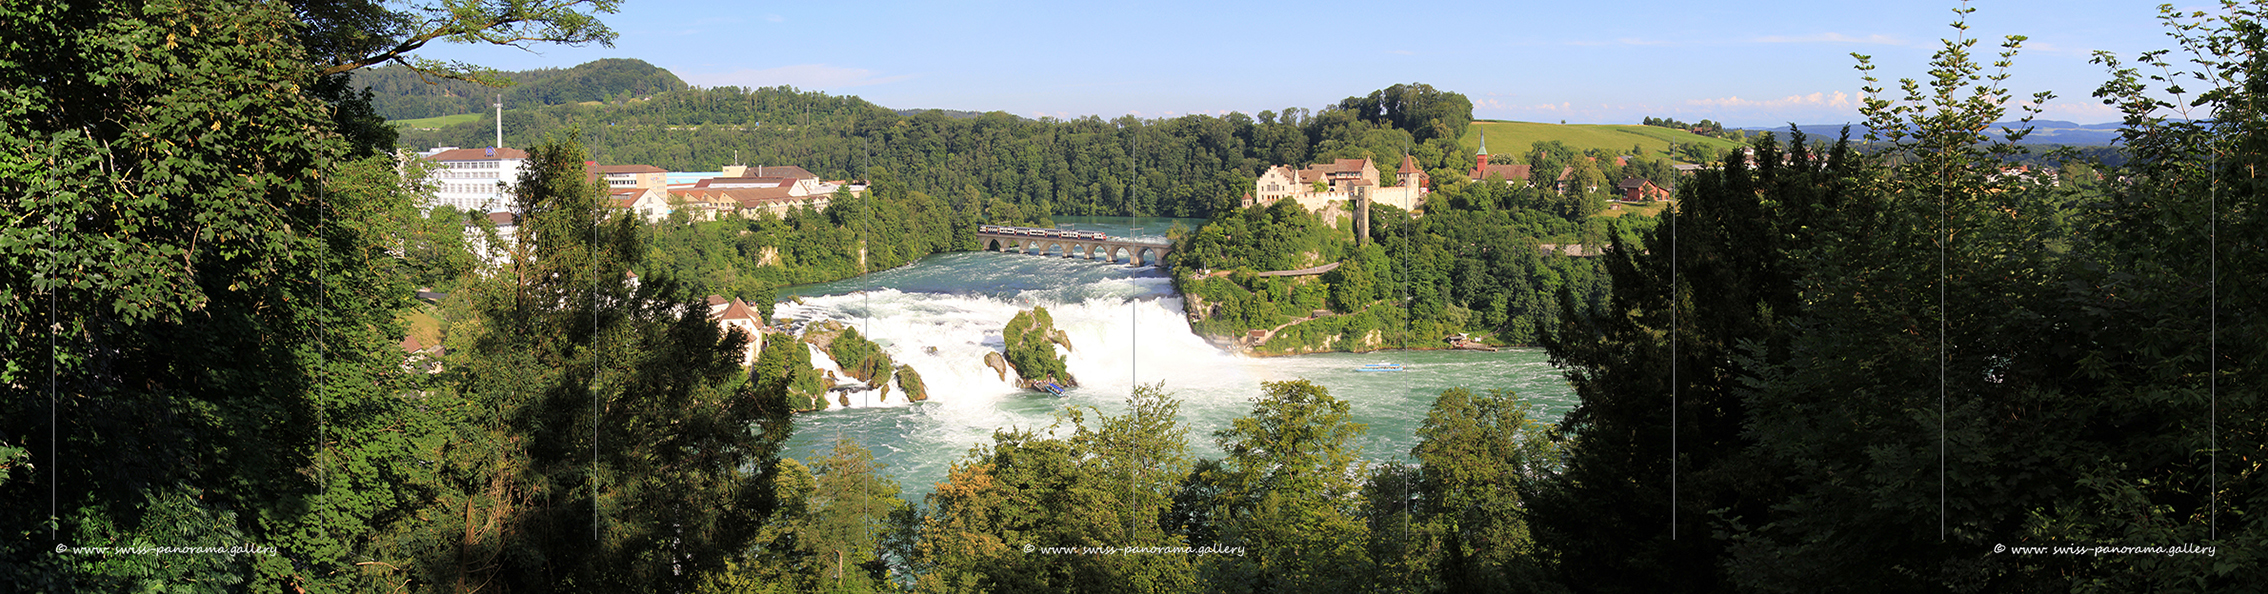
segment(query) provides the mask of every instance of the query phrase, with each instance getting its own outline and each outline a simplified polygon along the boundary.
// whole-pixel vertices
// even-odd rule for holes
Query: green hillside
[[[1679,130],[1652,126],[1632,125],[1574,125],[1476,120],[1459,140],[1468,149],[1478,149],[1482,133],[1486,133],[1492,153],[1500,163],[1505,155],[1524,155],[1534,142],[1557,140],[1579,152],[1590,149],[1627,152],[1634,144],[1644,149],[1648,158],[1673,158],[1668,151],[1671,143],[1702,143],[1716,150],[1739,148],[1742,144],[1730,140],[1706,137]]]
[[[389,122],[400,128],[430,130],[442,128],[463,123],[479,121],[486,114],[476,113],[459,114],[415,119],[395,120]]]
[[[426,77],[401,66],[385,66],[363,69],[353,74],[353,86],[373,91],[372,107],[384,118],[401,120],[430,118],[490,110],[494,98],[502,95],[506,110],[609,100],[627,97],[646,97],[659,93],[688,88],[685,83],[669,71],[636,59],[606,58],[563,69],[549,68],[497,73],[515,83],[501,90],[464,81]]]

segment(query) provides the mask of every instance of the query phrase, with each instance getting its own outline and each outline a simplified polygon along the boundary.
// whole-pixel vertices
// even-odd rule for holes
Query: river
[[[1535,405],[1539,418],[1555,423],[1574,405],[1573,391],[1539,348],[1496,351],[1408,351],[1259,358],[1231,355],[1192,334],[1169,278],[1160,269],[1064,258],[988,252],[936,254],[902,267],[835,282],[782,288],[780,303],[773,316],[807,321],[831,319],[860,328],[900,363],[911,365],[926,381],[931,400],[909,405],[900,394],[852,393],[852,406],[799,415],[785,456],[812,460],[840,435],[870,448],[910,501],[918,503],[973,446],[990,443],[994,430],[1015,427],[1044,429],[1059,412],[1076,405],[1118,415],[1133,384],[1160,383],[1179,399],[1193,457],[1221,456],[1211,434],[1248,412],[1264,381],[1308,379],[1327,388],[1333,396],[1349,402],[1354,419],[1368,427],[1360,442],[1365,459],[1404,462],[1434,398],[1446,388],[1510,389]],[[1061,397],[1015,389],[982,362],[985,353],[1001,349],[1000,330],[1016,312],[1036,305],[1046,307],[1074,347],[1067,355],[1069,371],[1083,384]],[[1111,217],[1060,217],[1057,226],[1161,242],[1172,219]],[[1399,363],[1406,372],[1356,372],[1370,363]],[[1202,221],[1183,219],[1191,229]]]

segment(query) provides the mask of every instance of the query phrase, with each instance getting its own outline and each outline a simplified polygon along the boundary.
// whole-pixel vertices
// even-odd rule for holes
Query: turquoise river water
[[[1535,405],[1540,418],[1554,423],[1574,405],[1573,391],[1539,348],[1496,351],[1406,351],[1257,358],[1225,353],[1192,333],[1167,275],[1156,267],[1008,253],[968,252],[934,255],[902,267],[840,281],[782,289],[782,300],[773,317],[807,321],[831,319],[860,328],[901,363],[912,365],[927,382],[930,401],[908,405],[900,394],[851,393],[852,406],[799,415],[786,456],[809,460],[840,435],[871,448],[909,500],[918,503],[973,446],[990,442],[993,431],[1014,427],[1045,429],[1059,412],[1075,405],[1117,415],[1133,385],[1159,383],[1179,399],[1193,457],[1219,457],[1212,434],[1249,412],[1265,381],[1309,379],[1350,403],[1354,419],[1368,427],[1359,443],[1365,458],[1378,462],[1405,461],[1433,399],[1446,388],[1510,389]],[[1018,310],[1045,305],[1074,348],[1066,353],[1070,372],[1083,384],[1061,397],[1015,389],[982,362],[985,353],[1001,349],[1000,330]],[[1058,227],[1160,241],[1172,219],[1109,217],[1061,217]],[[1371,363],[1399,363],[1406,372],[1358,372]],[[814,350],[814,362],[825,369],[833,364]]]

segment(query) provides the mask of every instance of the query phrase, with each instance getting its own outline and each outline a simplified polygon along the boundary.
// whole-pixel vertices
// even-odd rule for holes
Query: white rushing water
[[[830,319],[857,328],[923,377],[931,400],[910,405],[900,393],[850,392],[851,407],[801,414],[786,456],[808,459],[841,436],[869,447],[916,503],[954,462],[1004,428],[1044,429],[1065,407],[1085,406],[1116,414],[1135,383],[1160,383],[1180,400],[1193,456],[1218,457],[1211,433],[1248,413],[1264,382],[1309,378],[1331,390],[1369,430],[1359,444],[1373,460],[1404,460],[1434,396],[1451,387],[1514,389],[1539,405],[1539,417],[1555,422],[1572,403],[1571,391],[1538,350],[1519,349],[1496,353],[1432,351],[1249,358],[1225,353],[1191,332],[1169,279],[1156,269],[1071,259],[996,253],[957,253],[932,256],[909,266],[833,283],[784,290],[802,301],[778,303],[773,316],[807,323]],[[982,361],[1002,348],[1000,331],[1015,314],[1044,305],[1074,347],[1065,353],[1069,370],[1081,384],[1063,397],[1017,389]],[[1409,372],[1361,373],[1354,370],[1368,363],[1403,363]],[[834,363],[815,353],[814,365],[829,370]]]

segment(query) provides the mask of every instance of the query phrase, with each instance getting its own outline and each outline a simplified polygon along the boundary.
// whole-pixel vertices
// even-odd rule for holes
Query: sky
[[[601,17],[618,35],[612,47],[435,45],[418,55],[511,70],[570,66],[601,58],[636,58],[667,69],[694,86],[778,86],[860,97],[884,107],[1000,111],[1028,117],[1161,117],[1322,107],[1398,83],[1422,83],[1468,96],[1478,119],[1632,125],[1649,116],[1750,127],[1857,122],[1863,84],[1851,53],[1871,55],[1884,87],[1895,93],[1898,78],[1926,78],[1929,58],[1952,35],[1958,2],[1928,0],[1443,2],[1439,1],[1252,3],[1231,0],[1091,3],[1046,1],[749,3],[708,0],[623,0],[617,13]],[[2041,90],[2055,92],[2041,118],[2088,124],[2120,119],[2091,95],[2109,74],[2089,61],[2097,49],[2126,58],[2171,46],[2153,1],[1974,2],[1965,23],[1978,61],[1989,64],[2006,35],[2027,36],[2004,85],[2022,100]]]

